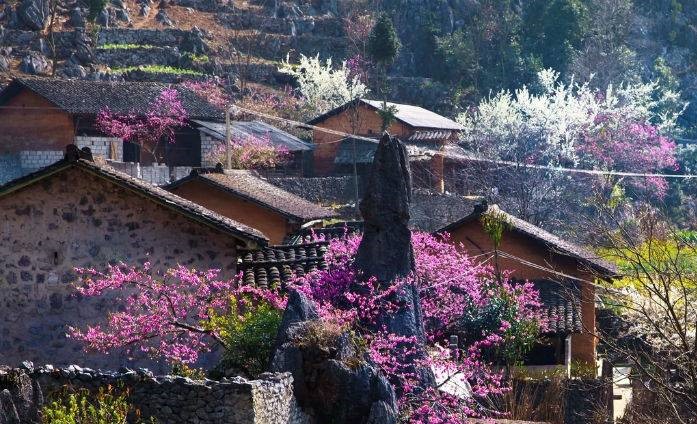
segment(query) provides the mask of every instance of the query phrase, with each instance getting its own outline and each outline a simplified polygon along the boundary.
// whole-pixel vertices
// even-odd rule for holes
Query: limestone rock
[[[103,27],[104,28],[109,28],[109,24],[110,20],[109,17],[109,13],[107,9],[103,9],[99,14],[96,19],[96,23]]]
[[[85,28],[85,18],[83,10],[78,7],[74,7],[76,8],[71,9],[69,17],[69,24],[75,28]]]
[[[19,416],[14,404],[11,394],[9,390],[5,389],[5,390],[0,391],[0,424],[20,424]]]
[[[48,74],[50,71],[50,66],[49,62],[43,55],[36,53],[32,53],[25,56],[22,60],[20,64],[20,71],[31,75]]]
[[[130,23],[131,21],[130,17],[128,13],[125,9],[121,8],[117,8],[115,14],[117,19],[125,23]]]
[[[347,365],[350,359],[357,360],[357,353],[348,334],[341,335],[329,349],[325,347],[298,345],[296,340],[312,325],[317,325],[318,314],[315,305],[300,292],[294,291],[290,295],[277,338],[277,344],[270,367],[273,372],[290,372],[293,376],[294,393],[304,411],[314,416],[316,422],[330,422],[338,424],[394,424],[397,419],[397,407],[395,393],[387,380],[374,366],[364,359],[357,365]]]
[[[194,26],[190,32],[186,33],[181,45],[181,49],[184,51],[189,52],[196,54],[202,54],[206,53],[208,49],[206,44],[204,40],[204,34],[198,27]]]
[[[10,68],[10,57],[12,49],[8,47],[4,48],[0,48],[0,72],[4,71],[8,71]]]
[[[165,26],[172,27],[173,23],[166,12],[165,9],[160,9],[157,14],[155,18],[159,23]]]
[[[150,12],[150,6],[146,3],[141,3],[140,6],[139,15],[145,17],[143,16],[148,16]]]
[[[49,5],[48,0],[22,0],[17,10],[18,15],[25,26],[32,30],[39,31],[44,29],[49,19]]]
[[[385,134],[381,139],[374,157],[364,196],[360,204],[360,209],[364,222],[364,233],[355,258],[356,267],[367,277],[374,276],[381,282],[388,284],[411,273],[415,267],[413,249],[411,243],[411,233],[408,227],[412,185],[408,156],[404,145],[395,137]],[[410,284],[398,293],[393,301],[404,306],[395,312],[380,318],[378,327],[385,325],[389,332],[407,337],[416,336],[422,345],[414,360],[426,355],[424,330],[418,290],[414,284]],[[434,377],[429,369],[415,367],[410,371],[417,375],[423,386],[434,385]]]

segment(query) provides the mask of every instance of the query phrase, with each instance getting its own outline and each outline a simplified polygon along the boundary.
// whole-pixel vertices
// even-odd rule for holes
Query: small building
[[[543,229],[507,213],[496,206],[481,202],[476,204],[460,219],[440,229],[438,233],[449,233],[452,242],[463,248],[472,256],[487,258],[492,262],[495,250],[498,258],[498,265],[501,270],[511,270],[513,279],[532,281],[539,291],[549,323],[548,331],[540,344],[531,353],[526,361],[527,365],[559,365],[570,366],[570,361],[595,365],[597,340],[594,335],[596,326],[595,295],[595,281],[599,279],[611,280],[616,274],[614,267],[586,249],[552,234]],[[498,248],[483,226],[486,219],[498,221],[504,230]]]
[[[428,110],[417,106],[387,102],[387,106],[395,109],[395,120],[386,131],[396,136],[409,146],[420,146],[439,151],[447,143],[456,142],[463,128],[459,123]],[[383,102],[374,100],[361,99],[345,104],[311,120],[308,124],[331,130],[369,138],[379,138],[383,121],[378,112],[383,106]],[[353,139],[315,129],[313,133],[313,141],[315,145],[314,158],[314,169],[317,176],[325,176],[333,174],[336,169],[337,153],[342,152],[339,165],[343,165],[352,148]],[[433,158],[430,166],[435,186],[442,185],[443,157]]]
[[[222,167],[212,168],[194,169],[189,176],[174,182],[166,187],[171,192],[230,218],[262,231],[275,245],[280,243],[303,226],[312,225],[313,221],[335,218],[337,214],[331,210],[308,201],[273,185],[248,170],[223,170]]]
[[[288,152],[290,156],[287,162],[273,169],[273,174],[285,176],[300,176],[309,171],[312,160],[313,145],[287,132],[261,121],[231,121],[231,137],[243,141],[250,137],[268,140],[271,144]],[[202,160],[201,167],[214,167],[218,162],[212,153],[225,144],[226,136],[226,124],[217,122],[195,120],[201,135],[201,152]]]
[[[108,137],[95,129],[95,116],[106,108],[118,114],[144,113],[164,89],[175,87],[191,122],[186,126],[175,130],[175,143],[163,142],[164,160],[168,166],[201,166],[202,154],[201,136],[193,120],[222,120],[223,113],[193,92],[181,86],[174,86],[152,82],[117,82],[36,78],[16,78],[0,92],[0,183],[22,174],[34,171],[61,159],[66,145],[75,144],[79,147],[90,147],[92,153],[114,161],[150,164],[154,159],[142,153],[139,145]]]
[[[127,357],[115,352],[109,356],[83,353],[82,346],[65,337],[67,326],[83,326],[105,316],[111,307],[109,299],[76,297],[71,285],[77,278],[74,267],[103,267],[121,262],[135,266],[149,262],[154,270],[163,270],[180,264],[199,269],[221,269],[221,278],[231,278],[237,274],[239,251],[262,248],[269,242],[261,232],[136,178],[115,170],[93,158],[89,152],[81,152],[73,145],[68,149],[65,158],[43,169],[0,186],[0,358],[2,363],[16,365],[25,360],[62,365],[77,363],[92,367],[115,367],[132,364]]]

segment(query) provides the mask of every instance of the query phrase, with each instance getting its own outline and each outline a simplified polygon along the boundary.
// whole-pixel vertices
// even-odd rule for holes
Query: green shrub
[[[283,313],[264,301],[255,304],[248,298],[232,299],[230,314],[216,317],[211,320],[213,326],[220,335],[226,347],[221,364],[218,367],[219,371],[230,369],[243,373],[251,377],[255,377],[266,371]]]
[[[185,69],[168,66],[158,65],[146,65],[142,66],[135,66],[120,68],[116,68],[112,69],[112,73],[124,73],[135,70],[138,70],[149,73],[173,74],[180,75],[193,75],[198,76],[203,75],[203,73],[190,69]]]
[[[47,424],[127,424],[127,417],[131,407],[127,400],[128,394],[127,390],[117,394],[112,387],[108,386],[107,388],[100,388],[96,394],[92,395],[85,389],[75,392],[64,391],[59,393],[55,400],[45,405],[41,410],[41,422]],[[151,419],[147,422],[153,423],[155,419]]]
[[[144,44],[123,44],[111,43],[109,44],[104,44],[98,47],[99,49],[104,50],[123,50],[144,49],[151,49],[155,46]]]

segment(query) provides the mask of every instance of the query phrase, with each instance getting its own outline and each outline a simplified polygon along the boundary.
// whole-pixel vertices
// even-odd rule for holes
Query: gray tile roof
[[[394,106],[396,109],[395,118],[399,121],[413,128],[441,130],[460,131],[464,129],[460,124],[450,119],[431,111],[418,106],[387,102],[387,106]],[[341,113],[356,103],[349,102],[315,118],[307,123],[314,126],[330,117]],[[383,105],[382,101],[363,99],[359,99],[358,101],[374,109],[382,109]]]
[[[276,146],[281,146],[292,152],[299,151],[310,151],[314,148],[313,144],[304,141],[297,137],[274,126],[260,121],[233,121],[231,124],[231,131],[236,135],[263,137],[268,135],[270,142]],[[200,120],[193,121],[200,125],[202,130],[219,140],[224,141],[226,136],[226,128],[224,123],[213,122]]]
[[[179,93],[181,101],[188,114],[190,119],[223,119],[223,113],[204,99],[193,92],[181,86],[150,82],[117,82],[57,79],[51,78],[15,78],[0,94],[0,104],[5,102],[23,88],[29,89],[68,113],[93,115],[98,113],[106,107],[117,113],[141,113],[147,111],[148,107],[165,88],[174,87]]]
[[[285,284],[295,276],[302,276],[310,272],[329,269],[324,256],[329,242],[321,242],[305,242],[293,245],[280,245],[272,246],[259,250],[240,251],[239,263],[238,268],[242,273],[244,284],[266,288],[285,288]]]
[[[9,182],[4,185],[0,186],[0,196],[8,195],[16,190],[59,172],[75,167],[82,169],[99,177],[104,178],[129,190],[134,191],[155,202],[169,209],[186,216],[201,223],[249,242],[253,245],[266,246],[268,239],[260,231],[218,214],[195,203],[187,200],[156,186],[122,172],[118,171],[107,165],[82,158],[67,158],[35,172]]]
[[[246,170],[233,170],[209,169],[194,169],[190,175],[167,186],[166,189],[172,189],[193,180],[201,181],[214,186],[233,195],[258,204],[262,206],[280,213],[288,217],[304,222],[319,219],[332,218],[336,216],[335,212],[329,209],[308,201],[276,186]]]
[[[543,315],[547,320],[548,326],[546,334],[564,335],[583,332],[581,300],[580,295],[580,290],[577,284],[573,283],[563,283],[547,280],[539,280],[534,282],[535,287],[539,292]]]
[[[512,215],[502,210],[496,205],[489,205],[484,208],[479,208],[466,215],[462,218],[447,225],[439,229],[438,232],[448,232],[458,227],[463,224],[479,218],[484,214],[496,214],[505,220],[510,230],[515,231],[530,237],[546,245],[549,249],[555,253],[577,259],[592,269],[600,273],[604,277],[609,278],[617,275],[617,271],[614,265],[602,259],[600,256],[581,246],[561,238],[537,226]]]
[[[338,151],[333,162],[338,165],[352,165],[354,158],[354,141],[355,139],[356,162],[359,164],[367,164],[372,163],[374,155],[377,149],[377,143],[373,143],[362,139],[346,138],[340,142]]]

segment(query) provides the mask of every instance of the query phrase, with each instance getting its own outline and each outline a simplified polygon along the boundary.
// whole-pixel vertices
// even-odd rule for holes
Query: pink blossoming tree
[[[162,142],[175,143],[175,129],[185,126],[188,115],[180,100],[178,91],[174,89],[164,89],[153,101],[145,112],[133,112],[125,114],[112,112],[109,108],[101,109],[96,118],[96,128],[107,135],[120,138],[126,141],[138,144],[151,155],[152,159],[158,162],[162,162],[164,158],[160,151]]]
[[[400,390],[399,406],[412,423],[466,423],[469,417],[483,414],[473,397],[465,398],[433,388],[417,390],[415,377],[406,365],[416,349],[416,340],[390,333],[379,327],[379,318],[402,307],[393,301],[395,292],[415,281],[418,286],[428,342],[429,356],[422,365],[432,367],[447,380],[456,379],[470,383],[472,395],[479,398],[504,393],[507,389],[502,373],[492,370],[492,358],[507,358],[511,347],[519,354],[534,341],[544,324],[540,316],[538,295],[530,284],[515,284],[489,267],[477,263],[450,243],[447,235],[437,236],[415,232],[412,237],[416,260],[416,272],[386,290],[373,279],[364,279],[356,273],[352,263],[361,237],[353,236],[331,241],[326,256],[330,269],[316,271],[294,279],[289,285],[301,291],[317,304],[322,320],[334,326],[353,331],[366,341],[369,357]],[[223,281],[218,279],[216,271],[197,272],[180,266],[158,276],[147,265],[141,270],[122,266],[111,267],[104,273],[88,269],[77,270],[83,278],[77,292],[88,297],[115,295],[123,308],[117,312],[110,313],[105,324],[70,330],[69,336],[85,343],[86,349],[107,353],[115,349],[127,348],[130,352],[138,351],[179,363],[194,364],[199,354],[217,345],[225,347],[225,341],[215,323],[220,316],[230,312],[231,299],[246,299],[247,305],[262,302],[280,310],[286,306],[284,297],[272,291],[240,286],[238,279]],[[466,334],[458,348],[452,350],[445,347],[449,334]]]
[[[235,135],[230,142],[231,165],[233,169],[250,169],[271,168],[282,165],[290,159],[291,153],[283,146],[278,146],[272,143],[268,134],[261,137],[250,135],[241,136]],[[217,146],[209,155],[208,160],[213,162],[226,163],[226,149],[224,143]]]

